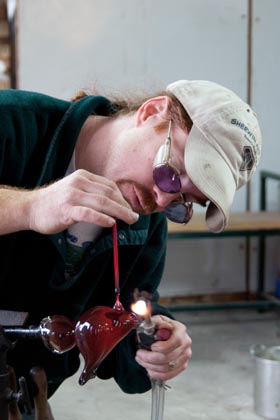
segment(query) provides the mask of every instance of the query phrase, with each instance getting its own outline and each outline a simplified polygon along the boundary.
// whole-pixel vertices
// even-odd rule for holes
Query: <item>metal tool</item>
[[[150,301],[146,298],[142,297],[140,294],[132,308],[133,311],[140,316],[142,316],[143,319],[136,331],[139,347],[150,350],[153,343],[159,340],[157,337],[157,333],[162,332],[159,334],[161,340],[167,340],[170,335],[170,331],[166,329],[157,331],[156,324],[152,321],[151,316],[151,308]],[[167,386],[164,381],[150,378],[151,382],[152,396],[151,420],[162,420],[163,418],[165,395],[165,390]]]

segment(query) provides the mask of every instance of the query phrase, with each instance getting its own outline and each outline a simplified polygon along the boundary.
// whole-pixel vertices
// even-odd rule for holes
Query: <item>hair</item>
[[[148,100],[156,96],[168,96],[171,100],[171,105],[169,110],[170,118],[173,121],[183,128],[187,128],[188,132],[191,130],[193,123],[189,115],[183,106],[180,102],[172,93],[164,91],[160,91],[152,95],[128,95],[125,97],[120,97],[106,94],[106,98],[110,100],[114,106],[113,107],[114,112],[113,113],[114,116],[125,115],[136,112],[143,103]],[[84,97],[92,95],[97,95],[98,93],[94,91],[89,91],[81,90],[74,95],[71,99],[71,101],[76,101]],[[168,122],[161,124],[157,127],[159,130],[167,127]]]

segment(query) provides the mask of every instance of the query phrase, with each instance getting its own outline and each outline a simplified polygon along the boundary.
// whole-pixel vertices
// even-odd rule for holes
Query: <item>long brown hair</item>
[[[190,131],[193,123],[190,117],[185,109],[175,96],[171,92],[161,91],[151,95],[127,95],[122,97],[111,95],[106,94],[106,98],[114,104],[114,116],[125,115],[136,112],[143,103],[148,100],[156,96],[168,96],[171,100],[171,106],[169,110],[170,118],[176,123],[183,128],[187,128],[188,131]],[[86,96],[99,95],[95,90],[88,91],[84,90],[81,90],[74,95],[71,99],[71,101],[76,101]]]

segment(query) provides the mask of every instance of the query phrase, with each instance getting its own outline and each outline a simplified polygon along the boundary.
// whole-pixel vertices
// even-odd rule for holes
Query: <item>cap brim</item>
[[[213,232],[218,233],[225,229],[228,222],[231,207],[236,189],[236,185],[231,170],[224,159],[204,136],[202,132],[194,125],[193,126],[186,142],[184,159],[186,171],[191,180],[195,185],[210,201],[206,214],[206,222],[209,229]]]

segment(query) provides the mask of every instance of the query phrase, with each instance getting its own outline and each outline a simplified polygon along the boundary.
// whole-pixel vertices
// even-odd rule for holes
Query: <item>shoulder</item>
[[[39,109],[55,107],[53,108],[62,108],[69,107],[70,102],[41,93],[29,91],[21,90],[5,89],[7,90],[0,90],[0,106],[2,110],[15,110],[20,108],[21,110],[28,109],[32,109],[35,111]]]

